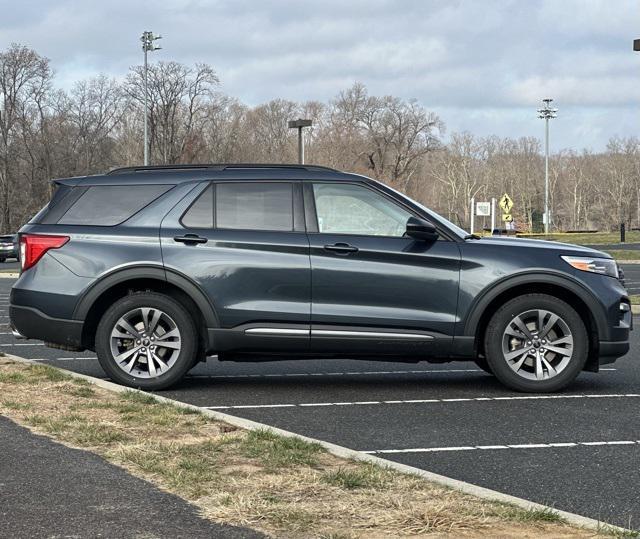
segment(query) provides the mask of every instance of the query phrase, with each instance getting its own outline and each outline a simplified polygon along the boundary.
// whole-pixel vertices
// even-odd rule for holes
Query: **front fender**
[[[567,274],[550,270],[535,270],[507,276],[498,281],[492,282],[479,294],[475,298],[460,325],[463,336],[474,336],[483,315],[489,306],[497,297],[513,288],[524,286],[551,285],[562,288],[576,296],[586,304],[596,323],[599,339],[606,338],[605,328],[607,328],[606,309],[594,294],[581,282]]]

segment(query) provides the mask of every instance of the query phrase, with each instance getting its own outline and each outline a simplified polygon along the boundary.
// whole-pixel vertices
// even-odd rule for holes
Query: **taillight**
[[[24,271],[35,265],[49,249],[56,249],[61,247],[71,239],[67,236],[30,234],[20,234],[20,258],[22,270]]]

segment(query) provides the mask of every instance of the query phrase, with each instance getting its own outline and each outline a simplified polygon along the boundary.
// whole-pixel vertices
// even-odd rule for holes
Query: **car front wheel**
[[[498,309],[489,322],[485,336],[485,349],[489,366],[497,378],[509,388],[526,392],[551,392],[560,390],[573,382],[584,367],[588,354],[588,335],[583,321],[578,313],[570,305],[556,297],[545,294],[527,294],[510,300]]]
[[[157,390],[166,388],[180,380],[193,365],[197,349],[197,331],[192,318],[181,304],[169,296],[152,292],[142,292],[129,295],[116,301],[104,314],[98,326],[96,334],[96,350],[100,364],[112,380],[124,385],[147,390]]]

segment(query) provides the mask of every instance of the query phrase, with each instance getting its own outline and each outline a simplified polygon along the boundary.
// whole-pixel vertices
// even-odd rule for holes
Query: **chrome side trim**
[[[342,330],[312,330],[311,332],[312,336],[333,337],[358,337],[376,339],[393,339],[416,340],[430,340],[434,339],[434,336],[425,334],[405,333],[380,332],[364,331]]]
[[[410,333],[344,330],[315,330],[288,328],[255,327],[244,330],[245,334],[253,335],[276,336],[306,336],[331,337],[349,337],[373,339],[414,340],[434,340],[434,335]]]
[[[23,335],[16,329],[12,327],[11,328],[11,332],[14,338],[19,339],[28,339]]]
[[[261,335],[284,336],[310,336],[310,329],[301,329],[279,328],[267,328],[257,327],[255,328],[250,328],[245,330],[245,334]]]

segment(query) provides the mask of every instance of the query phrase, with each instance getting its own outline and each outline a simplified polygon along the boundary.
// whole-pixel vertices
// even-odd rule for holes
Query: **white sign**
[[[479,216],[490,216],[491,214],[491,203],[489,202],[477,202],[476,205],[476,215]]]

